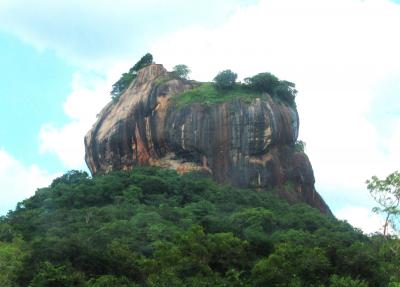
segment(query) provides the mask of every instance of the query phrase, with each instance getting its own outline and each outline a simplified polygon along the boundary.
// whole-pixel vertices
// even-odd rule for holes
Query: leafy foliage
[[[273,97],[291,106],[295,106],[295,99],[297,92],[295,88],[295,84],[291,82],[282,80],[284,81],[279,80],[276,76],[270,73],[266,72],[264,73],[260,73],[252,77],[246,78],[245,81],[246,85],[251,89],[261,92],[264,92],[269,94]]]
[[[132,68],[131,67],[128,73],[123,73],[121,77],[117,82],[113,84],[112,89],[110,93],[114,102],[117,102],[122,93],[128,88],[131,83],[136,77],[138,71],[143,68],[153,63],[153,57],[150,53],[146,53]]]
[[[237,74],[228,69],[219,73],[214,79],[214,83],[203,83],[196,87],[175,96],[174,99],[178,106],[184,106],[191,103],[212,104],[217,104],[232,100],[237,99],[250,103],[253,99],[265,97],[264,93],[269,93],[275,100],[295,108],[295,98],[297,91],[295,88],[295,84],[287,81],[280,81],[277,77],[270,73],[261,73],[245,79],[245,83],[236,83]]]
[[[34,287],[51,287],[55,286],[59,287],[80,286],[84,286],[84,278],[82,274],[64,265],[56,266],[51,263],[46,261],[47,262],[42,263],[38,273],[34,276],[29,286]]]
[[[234,89],[233,88],[233,86],[234,88],[237,77],[237,74],[228,69],[229,70],[225,70],[217,74],[213,80],[217,89],[224,90]]]
[[[392,173],[382,180],[375,176],[374,176],[369,180],[366,181],[368,190],[370,191],[370,193],[379,206],[375,207],[373,211],[379,214],[384,214],[385,218],[384,228],[383,235],[386,236],[390,227],[395,231],[397,227],[395,221],[400,219],[400,173],[397,171]]]
[[[0,219],[0,286],[87,286],[92,287],[119,286],[123,287],[150,286],[312,286],[318,287],[367,286],[396,286],[399,263],[400,259],[382,249],[380,236],[367,237],[347,224],[325,215],[304,204],[291,205],[274,196],[272,192],[256,192],[218,185],[200,174],[179,175],[171,170],[155,168],[138,168],[128,172],[115,172],[91,178],[84,172],[72,171],[54,181],[49,187],[38,190],[34,196],[21,202],[16,210]]]
[[[0,241],[0,286],[5,287],[11,287],[15,286],[15,281],[18,276],[18,273],[21,272],[24,258],[26,254],[23,249],[23,242],[20,237],[16,237],[12,242],[6,242]]]
[[[149,53],[147,53],[129,70],[129,73],[134,74],[140,70],[141,69],[153,63],[153,56]]]
[[[190,70],[187,65],[181,64],[177,65],[173,68],[173,74],[177,77],[184,79],[188,79],[188,76],[191,71]]]
[[[252,77],[246,78],[245,78],[244,82],[251,88],[260,92],[264,92],[269,93],[272,95],[274,91],[279,84],[280,82],[278,78],[274,75],[270,73],[266,72],[267,73],[260,73]]]
[[[355,280],[349,277],[340,277],[336,275],[335,275],[330,278],[331,285],[329,286],[334,287],[368,287],[368,285],[365,281],[357,280],[358,279]]]

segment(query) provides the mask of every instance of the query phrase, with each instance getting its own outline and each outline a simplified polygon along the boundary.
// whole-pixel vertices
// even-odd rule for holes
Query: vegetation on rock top
[[[117,82],[113,84],[112,89],[110,93],[112,97],[113,102],[118,102],[119,99],[122,94],[129,86],[136,77],[139,70],[153,63],[153,56],[149,53],[147,53],[126,73],[123,73],[121,77]]]
[[[199,86],[174,96],[173,99],[174,103],[179,107],[185,106],[190,104],[197,103],[208,105],[219,104],[230,101],[234,99],[239,99],[245,102],[250,103],[254,99],[263,97],[262,93],[248,89],[242,85],[236,84],[233,88],[229,89],[219,89],[212,83],[203,83],[199,85]]]
[[[266,93],[272,96],[272,98],[278,102],[282,103],[294,108],[296,107],[295,100],[297,92],[295,88],[295,84],[288,81],[280,81],[277,77],[270,73],[261,73],[245,79],[245,83],[236,83],[237,74],[230,70],[226,70],[221,72],[214,78],[214,82],[210,83],[202,83],[198,86],[174,96],[174,102],[180,107],[195,103],[210,105],[219,104],[230,101],[235,99],[239,99],[247,103],[249,103],[256,98],[264,98]]]
[[[297,91],[294,83],[288,81],[280,80],[274,75],[270,73],[260,73],[252,77],[245,78],[245,83],[236,83],[237,74],[230,70],[224,70],[216,75],[212,83],[203,83],[200,86],[176,96],[175,100],[178,105],[182,106],[193,103],[200,103],[208,105],[213,104],[219,104],[234,99],[240,99],[246,102],[250,102],[255,98],[260,98],[263,93],[268,93],[276,100],[292,107],[296,107],[295,102]],[[111,94],[113,102],[117,102],[122,94],[129,86],[136,77],[138,71],[143,68],[153,63],[153,57],[150,53],[146,53],[127,73],[123,73],[121,77],[117,82],[113,84]],[[187,80],[190,72],[189,66],[182,64],[174,66],[171,76]]]

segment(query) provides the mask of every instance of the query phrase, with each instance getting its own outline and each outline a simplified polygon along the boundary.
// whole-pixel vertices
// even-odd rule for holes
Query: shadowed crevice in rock
[[[209,173],[217,182],[241,187],[252,188],[258,191],[274,190],[290,202],[304,202],[319,209],[323,213],[331,214],[330,210],[314,188],[314,174],[308,158],[304,153],[295,151],[294,144],[298,137],[299,119],[296,109],[275,101],[267,93],[247,103],[237,98],[221,104],[209,105],[194,103],[183,106],[177,106],[171,98],[198,85],[198,83],[175,78],[160,65],[153,64],[139,71],[136,79],[122,95],[116,104],[110,103],[100,113],[97,121],[85,137],[86,162],[93,175],[114,170],[125,170],[144,165],[152,165],[175,169],[179,172],[202,171]]]

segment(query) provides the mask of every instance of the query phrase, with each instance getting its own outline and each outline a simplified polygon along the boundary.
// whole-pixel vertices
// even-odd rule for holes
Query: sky
[[[400,40],[398,29],[400,25],[400,1],[380,0],[209,0],[195,1],[173,0],[118,0],[1,0],[0,8],[0,215],[4,215],[20,201],[34,194],[37,188],[46,186],[56,177],[71,169],[85,169],[83,137],[95,121],[96,115],[109,100],[112,84],[147,52],[152,52],[155,61],[170,69],[175,65],[183,63],[190,66],[192,79],[210,81],[219,71],[230,69],[238,73],[240,79],[262,72],[271,72],[280,78],[295,82],[299,92],[296,100],[300,117],[300,139],[306,142],[306,150],[314,169],[317,191],[321,194],[338,218],[346,220],[367,233],[380,231],[381,219],[370,212],[374,204],[366,188],[365,181],[373,175],[384,177],[399,168],[400,156]]]

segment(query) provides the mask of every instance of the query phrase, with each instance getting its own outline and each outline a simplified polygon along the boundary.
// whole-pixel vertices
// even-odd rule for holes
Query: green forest
[[[34,196],[19,203],[14,211],[0,219],[0,287],[45,287],[83,286],[96,287],[119,286],[272,286],[360,287],[371,286],[400,287],[400,256],[397,247],[399,243],[394,237],[376,234],[367,236],[347,223],[325,215],[304,204],[291,205],[274,195],[274,190],[259,192],[217,184],[205,175],[195,173],[180,175],[173,170],[143,167],[128,171],[115,172],[90,178],[86,172],[71,171],[58,178],[48,187],[37,190]]]

